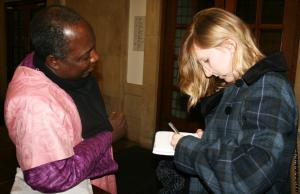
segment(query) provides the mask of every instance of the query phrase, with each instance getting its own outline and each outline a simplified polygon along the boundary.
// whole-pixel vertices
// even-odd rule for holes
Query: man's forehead
[[[74,29],[73,29],[69,27],[64,27],[63,31],[64,35],[70,37],[75,36],[75,34]]]
[[[68,24],[63,26],[63,32],[64,36],[68,38],[68,39],[70,38],[72,39],[77,37],[81,35],[79,34],[85,34],[87,33],[89,29],[87,27],[84,23],[78,23],[76,24]]]

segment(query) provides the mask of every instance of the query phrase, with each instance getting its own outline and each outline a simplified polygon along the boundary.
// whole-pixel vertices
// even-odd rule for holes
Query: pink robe
[[[81,133],[82,129],[80,118],[76,107],[71,97],[63,90],[50,80],[40,71],[23,66],[18,66],[16,70],[13,78],[8,88],[4,109],[6,123],[10,136],[16,147],[16,153],[19,164],[22,170],[26,170],[51,162],[68,158],[74,155],[73,147],[82,141]],[[111,193],[117,193],[114,175],[109,175],[93,181],[99,187]],[[30,63],[32,60],[32,55],[29,55],[22,63]]]

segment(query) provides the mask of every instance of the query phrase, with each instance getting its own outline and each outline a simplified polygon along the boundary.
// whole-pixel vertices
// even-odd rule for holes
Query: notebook
[[[174,154],[174,150],[172,146],[171,145],[171,141],[172,135],[175,133],[172,131],[157,131],[155,134],[155,136],[153,148],[152,153],[155,154],[160,155],[173,156]],[[197,134],[193,133],[183,132],[181,132],[179,133],[185,136],[186,135],[191,135],[197,137],[198,137]]]

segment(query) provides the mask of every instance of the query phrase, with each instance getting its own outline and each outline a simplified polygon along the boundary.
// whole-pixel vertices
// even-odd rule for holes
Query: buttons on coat
[[[225,114],[228,115],[231,113],[232,109],[232,107],[228,106],[225,108]]]
[[[240,80],[236,80],[235,84],[238,88],[239,87],[243,86],[244,83],[242,79],[238,79]]]

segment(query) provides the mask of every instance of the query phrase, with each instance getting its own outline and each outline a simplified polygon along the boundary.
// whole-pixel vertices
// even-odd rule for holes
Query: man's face
[[[85,23],[81,21],[81,23],[74,25],[66,25],[64,28],[64,34],[69,41],[68,44],[68,50],[64,59],[56,59],[57,67],[54,71],[58,76],[64,79],[72,80],[85,77],[92,71],[95,64],[98,60],[99,56],[95,48],[95,38],[91,28]]]

